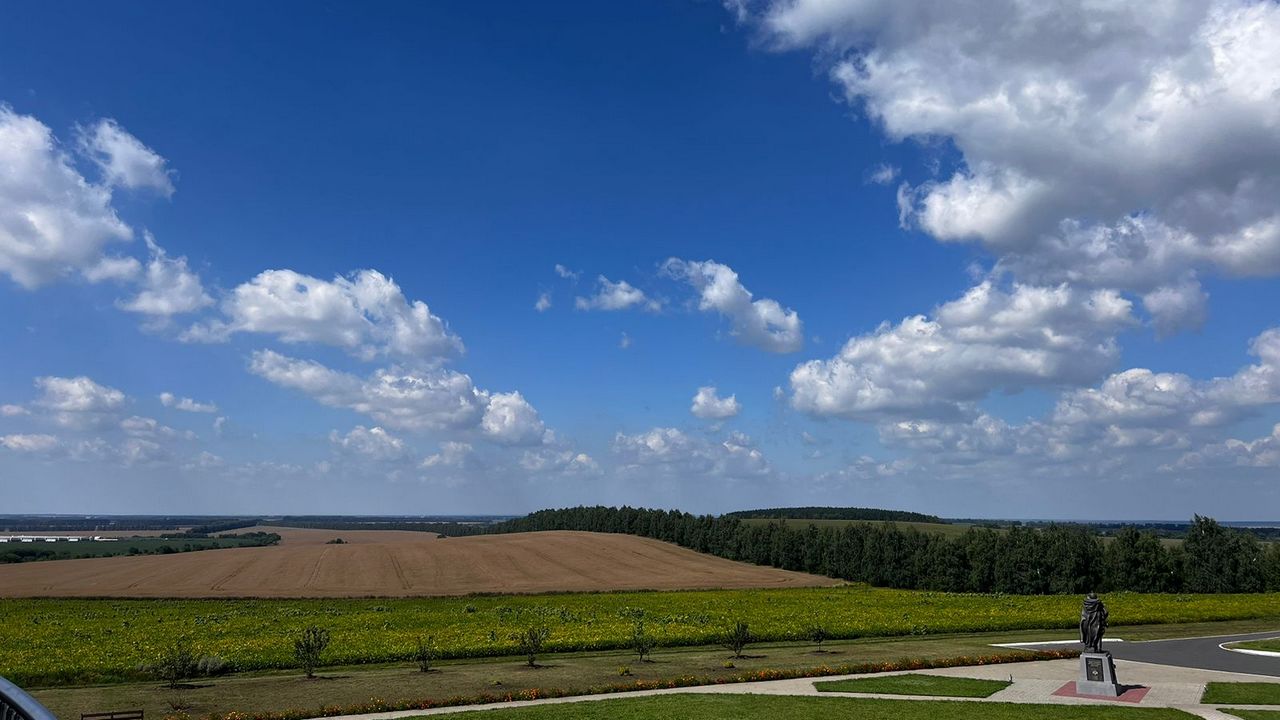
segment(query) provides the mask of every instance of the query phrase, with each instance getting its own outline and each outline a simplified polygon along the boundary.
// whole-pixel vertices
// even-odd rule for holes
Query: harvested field
[[[262,527],[253,529],[277,533],[284,538],[279,546],[227,549],[169,555],[68,560],[0,566],[0,597],[127,597],[146,598],[442,596],[476,593],[528,593],[558,591],[580,591],[814,587],[840,584],[832,579],[725,560],[654,540],[626,535],[560,531],[440,539],[431,534],[405,531],[343,531]],[[339,536],[346,544],[326,544]]]

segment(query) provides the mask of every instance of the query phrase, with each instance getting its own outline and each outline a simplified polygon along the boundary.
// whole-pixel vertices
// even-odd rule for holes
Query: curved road
[[[1280,657],[1266,657],[1227,651],[1220,648],[1219,644],[1280,637],[1280,630],[1252,634],[1131,642],[1105,642],[1105,648],[1117,659],[1183,667],[1280,677]],[[1040,647],[1061,649],[1061,645],[1046,645]]]

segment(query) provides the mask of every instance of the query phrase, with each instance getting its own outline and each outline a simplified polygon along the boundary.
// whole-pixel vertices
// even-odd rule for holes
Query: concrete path
[[[876,698],[906,700],[950,700],[966,702],[1001,702],[1025,704],[1092,705],[1175,708],[1210,720],[1225,720],[1232,717],[1219,712],[1218,707],[1199,704],[1206,682],[1280,682],[1280,677],[1224,672],[1120,660],[1116,662],[1118,678],[1124,683],[1148,687],[1149,691],[1141,703],[1134,705],[1099,699],[1053,696],[1053,692],[1078,676],[1078,660],[1047,661],[915,671],[939,676],[1010,680],[1013,684],[987,699],[936,698],[844,693],[818,693],[814,682],[904,674],[899,672],[730,684],[500,703],[478,706],[404,711],[341,717],[335,720],[394,720],[400,718],[451,714],[468,711],[526,707],[549,704],[595,701],[669,694],[748,694]],[[1275,706],[1236,706],[1245,709],[1280,709]]]

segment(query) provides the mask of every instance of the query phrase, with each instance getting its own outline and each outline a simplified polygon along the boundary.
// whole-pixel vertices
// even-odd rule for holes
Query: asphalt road
[[[1183,639],[1174,639],[1139,642],[1105,642],[1104,647],[1117,659],[1183,667],[1280,677],[1280,657],[1264,657],[1222,650],[1219,645],[1224,643],[1280,637],[1280,630],[1270,632]],[[1058,645],[1045,647],[1063,648]]]

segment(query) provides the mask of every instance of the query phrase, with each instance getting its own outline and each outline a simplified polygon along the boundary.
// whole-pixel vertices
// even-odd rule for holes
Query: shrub
[[[631,670],[629,666],[625,665],[618,666],[618,676],[631,676]]]
[[[822,653],[822,645],[830,636],[825,626],[818,624],[814,624],[808,629],[807,634],[808,638],[817,646],[817,651]]]
[[[328,646],[330,641],[330,635],[327,630],[314,626],[309,626],[298,635],[294,642],[294,656],[308,679],[313,678],[315,669],[320,663],[320,656]]]
[[[720,643],[724,648],[734,653],[733,658],[742,658],[744,649],[752,640],[748,624],[743,621],[739,620],[725,630],[722,635]]]
[[[197,674],[204,676],[217,676],[229,671],[228,663],[221,657],[216,655],[206,655],[199,658],[196,665]]]
[[[639,662],[649,662],[648,657],[655,646],[656,642],[654,638],[646,632],[644,621],[640,619],[635,621],[632,632],[631,641],[632,649],[636,652]]]
[[[527,655],[527,664],[531,667],[536,667],[536,656],[542,652],[546,640],[549,636],[551,630],[545,626],[535,626],[527,628],[514,636],[519,654]]]
[[[188,641],[184,639],[178,639],[162,650],[154,669],[156,675],[167,682],[170,688],[177,688],[182,681],[193,676],[197,669],[197,661]]]
[[[438,656],[438,648],[432,635],[425,639],[418,637],[413,657],[418,665],[421,672],[426,673],[431,671],[433,663]]]

